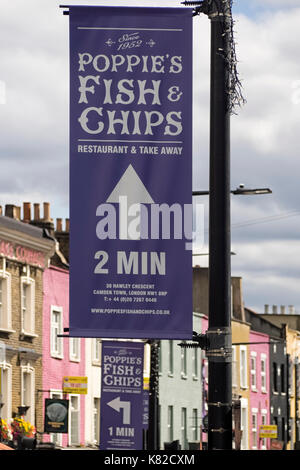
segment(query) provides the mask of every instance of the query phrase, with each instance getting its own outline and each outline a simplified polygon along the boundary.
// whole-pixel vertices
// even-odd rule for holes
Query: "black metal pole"
[[[159,348],[160,346],[159,341],[154,340],[150,341],[151,353],[150,373],[149,394],[149,421],[147,439],[147,450],[159,450],[159,418],[158,414],[159,404],[158,406],[159,398]]]
[[[227,61],[230,51],[230,38],[228,24],[230,20],[230,1],[215,0],[212,4],[209,14],[211,22],[211,83],[210,124],[210,184],[209,207],[209,309],[208,348],[207,352],[209,367],[208,402],[208,450],[225,450],[232,449],[232,398],[231,329],[231,268],[230,253],[231,249],[230,222],[230,106],[229,87],[230,73]]]

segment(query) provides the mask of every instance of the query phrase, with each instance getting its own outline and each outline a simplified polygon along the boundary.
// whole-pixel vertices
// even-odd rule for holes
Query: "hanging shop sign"
[[[44,433],[68,433],[68,413],[69,401],[61,399],[45,399],[45,406],[44,429]]]
[[[262,438],[269,438],[276,439],[277,437],[277,425],[261,425],[260,428],[259,433],[259,437]]]
[[[70,27],[70,335],[84,337],[129,338],[192,338],[192,92],[192,8],[178,8],[87,7],[71,6],[69,11]]]
[[[88,377],[68,376],[63,378],[63,392],[65,393],[80,394],[87,394],[88,381]]]
[[[102,346],[102,366],[101,401],[100,450],[109,450],[113,449],[122,450],[142,450],[143,442],[143,423],[144,419],[143,410],[143,402],[144,398],[143,387],[143,381],[144,343],[140,342],[125,342],[121,341],[117,342],[103,341]]]

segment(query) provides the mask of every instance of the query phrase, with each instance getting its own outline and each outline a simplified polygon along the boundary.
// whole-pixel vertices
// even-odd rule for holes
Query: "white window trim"
[[[80,362],[81,352],[81,343],[80,338],[76,338],[74,337],[69,339],[69,360],[72,362]],[[76,340],[77,342],[77,347],[78,351],[77,354],[73,354],[72,351],[73,348],[72,343]]]
[[[256,437],[256,441],[254,445],[253,442],[253,438],[251,439],[252,441],[252,449],[257,450],[258,446],[257,448],[258,432],[258,409],[256,408],[252,408],[251,413],[251,436],[253,435],[253,431],[255,431]],[[253,416],[255,416],[255,422],[256,426],[257,427],[253,428]]]
[[[261,369],[261,390],[263,393],[267,393],[267,386],[264,386],[262,386],[262,378],[264,375],[264,381],[266,385],[267,385],[267,355],[264,353],[262,353],[260,359],[262,364],[263,361],[265,366],[264,367],[265,369],[264,374]]]
[[[97,366],[101,366],[101,346],[102,348],[101,340],[98,338],[92,338],[91,345],[92,349],[91,354],[92,352],[92,365]],[[99,347],[99,358],[96,357],[96,349],[98,349]]]
[[[50,389],[50,398],[56,398],[63,399],[63,394],[62,390],[60,390]],[[56,433],[57,438],[58,437],[57,442],[58,440],[58,446],[62,446],[62,433]],[[54,442],[54,433],[49,433],[50,435],[50,441],[53,442]]]
[[[168,405],[167,410],[167,431],[168,441],[173,441],[174,439],[174,406],[172,405]]]
[[[63,340],[63,338],[57,338],[60,342],[61,346],[61,351],[59,352],[55,351],[53,347],[52,334],[52,322],[53,312],[57,312],[60,313],[60,321],[59,330],[60,330],[59,334],[63,334],[63,308],[59,306],[51,305],[50,312],[50,353],[51,357],[61,359],[63,359],[64,355]]]
[[[35,369],[31,366],[30,362],[26,364],[21,364],[21,406],[25,406],[23,393],[24,389],[24,375],[25,373],[30,375],[30,407],[26,415],[27,415],[27,420],[33,425],[35,425]]]
[[[232,346],[232,386],[233,388],[237,388],[238,384],[237,383],[237,361],[236,346]]]
[[[257,392],[257,354],[255,351],[251,351],[250,356],[250,380],[251,390]],[[252,368],[252,359],[256,360],[255,361],[255,369]],[[252,378],[254,375],[255,380],[255,384],[253,386],[252,382]]]
[[[0,375],[2,372],[2,370],[7,372],[7,395],[6,400],[7,398],[6,407],[6,414],[4,415],[0,415],[3,419],[7,419],[8,421],[11,419],[12,415],[12,365],[5,360],[2,362],[0,362]],[[4,398],[6,397],[3,397],[4,393],[2,388],[2,397]],[[3,376],[2,375],[1,380],[2,381],[3,380]],[[3,388],[3,384],[2,382],[2,386]]]
[[[168,375],[169,377],[173,377],[174,375],[174,345],[173,340],[169,340],[168,343]]]
[[[262,424],[267,424],[267,420],[268,412],[266,409],[262,409],[261,412],[261,416],[264,417],[265,417],[265,423],[263,423],[263,418],[262,420]],[[267,440],[266,438],[262,438],[261,441],[261,448],[262,450],[266,450],[267,448]]]
[[[199,365],[200,359],[198,354],[198,350],[199,349],[195,348],[193,350],[193,355],[192,359],[193,363],[193,380],[197,381],[198,379],[199,381]]]
[[[183,379],[187,379],[188,358],[187,355],[187,348],[182,347],[181,350],[181,378]],[[185,343],[185,341],[182,342]]]
[[[71,428],[71,417],[72,411],[71,406],[71,398],[74,397],[77,399],[78,405],[78,427],[79,443],[80,445],[81,427],[81,401],[80,397],[82,396],[75,394],[69,394],[69,417],[68,430],[69,428],[68,435],[68,442],[69,446],[70,446],[74,445],[71,442],[72,435]]]
[[[248,387],[248,370],[247,351],[247,347],[245,346],[240,346],[240,388],[243,389],[247,389]],[[242,368],[242,352],[246,353],[245,354],[245,361],[244,368]]]
[[[241,398],[241,418],[242,416],[242,411],[243,409],[246,410],[245,416],[246,418],[245,428],[243,428],[241,419],[241,430],[243,431],[241,443],[241,450],[248,450],[248,400],[245,398]],[[242,447],[244,446],[244,441],[246,446],[247,447]]]
[[[5,281],[5,304],[2,304],[4,307],[3,311],[5,311],[5,324],[2,326],[0,326],[0,330],[6,332],[14,332],[14,330],[12,330],[12,320],[11,297],[11,274],[7,271],[6,270],[6,260],[7,259],[3,258],[3,268],[0,272],[0,278]]]
[[[30,268],[28,265],[26,268],[26,276],[21,276],[20,288],[21,310],[21,332],[24,336],[33,337],[39,336],[35,334],[35,283],[34,279],[30,278]],[[23,283],[30,287],[30,307],[29,305],[30,311],[29,313],[30,317],[30,330],[25,329],[25,325],[23,311]]]

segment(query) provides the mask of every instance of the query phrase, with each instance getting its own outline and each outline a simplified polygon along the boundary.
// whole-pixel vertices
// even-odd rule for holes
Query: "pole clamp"
[[[206,351],[206,355],[211,362],[231,362],[232,356],[232,342],[231,327],[224,327],[222,328],[209,328],[206,333],[207,337],[207,342],[208,346]]]

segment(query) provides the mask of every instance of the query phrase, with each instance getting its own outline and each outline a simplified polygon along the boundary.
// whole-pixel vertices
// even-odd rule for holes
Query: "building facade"
[[[44,272],[43,326],[43,385],[42,389],[43,405],[46,398],[64,398],[69,400],[69,413],[68,434],[58,434],[44,435],[43,440],[46,442],[50,440],[60,447],[85,445],[85,395],[75,394],[63,394],[63,377],[86,377],[85,358],[85,340],[80,338],[70,338],[59,336],[64,334],[64,329],[69,327],[69,271],[55,266],[51,266]]]
[[[255,450],[266,450],[269,446],[268,438],[260,439],[259,430],[261,425],[266,425],[270,423],[270,400],[269,353],[269,335],[258,332],[252,330],[250,333],[250,339],[249,352],[250,356],[249,363],[249,380],[250,392],[249,425],[250,449]]]
[[[43,278],[45,270],[54,251],[54,242],[46,237],[43,231],[39,228],[29,225],[26,210],[21,220],[21,208],[7,204],[5,211],[5,216],[0,216],[0,339],[2,353],[0,360],[0,365],[2,380],[2,402],[1,417],[10,421],[12,417],[21,415],[39,430],[43,427],[43,405],[37,390],[42,388],[42,346],[43,324]]]
[[[181,450],[187,450],[194,445],[199,449],[200,447],[202,412],[202,369],[201,365],[202,361],[201,350],[198,348],[182,348],[179,346],[180,340],[162,340],[160,344],[159,387],[159,412],[160,434],[160,448],[164,449],[165,443],[170,443],[178,440]],[[193,327],[195,331],[201,332],[201,314],[193,313]]]

